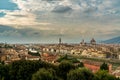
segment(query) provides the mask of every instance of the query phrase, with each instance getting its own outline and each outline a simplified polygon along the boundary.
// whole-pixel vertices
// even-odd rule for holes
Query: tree
[[[100,67],[100,70],[109,70],[109,69],[108,65],[104,62]]]
[[[9,72],[9,67],[6,65],[0,64],[0,80],[8,80]]]
[[[94,76],[94,74],[92,72],[85,68],[78,68],[80,69],[71,70],[67,75],[67,80],[93,80]]]
[[[84,66],[83,62],[81,62],[76,66],[80,67],[84,67]]]
[[[4,77],[5,72],[4,71],[4,67],[1,63],[0,65],[0,80],[2,80]]]
[[[54,70],[52,69],[47,70],[44,68],[40,69],[39,68],[39,72],[38,70],[34,75],[33,73],[32,80],[57,80],[56,77],[55,73],[54,75]]]
[[[10,79],[8,80],[31,80],[33,73],[34,73],[40,69],[41,68],[49,69],[50,68],[54,68],[52,69],[57,68],[55,66],[49,63],[48,63],[41,61],[30,61],[23,60],[19,61],[16,61],[12,63],[8,66],[10,66],[9,76],[10,74]]]
[[[58,72],[59,74],[57,75],[65,80],[67,79],[67,74],[70,70],[76,68],[74,67],[76,66],[72,65],[73,64],[67,61],[62,61],[58,67]]]
[[[115,77],[115,76],[109,74],[108,71],[104,70],[99,70],[95,75],[94,79],[92,80],[117,80]]]
[[[16,61],[11,64],[10,65],[10,73],[9,71],[10,76],[10,80],[30,80],[33,73],[37,71],[38,69],[39,71],[39,66],[40,68],[39,63],[38,61],[38,63],[33,61],[27,61],[21,60],[23,61]]]

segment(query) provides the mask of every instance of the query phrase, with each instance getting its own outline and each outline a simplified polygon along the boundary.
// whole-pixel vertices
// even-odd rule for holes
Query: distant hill
[[[120,36],[118,37],[117,37],[107,40],[101,42],[103,43],[112,44],[116,44],[120,43]]]

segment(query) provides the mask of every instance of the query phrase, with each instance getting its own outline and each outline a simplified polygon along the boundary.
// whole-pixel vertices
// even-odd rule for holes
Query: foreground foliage
[[[118,79],[108,73],[108,71],[103,69],[102,71],[102,69],[97,72],[98,73],[93,73],[89,70],[83,67],[85,66],[80,62],[80,64],[76,66],[72,63],[68,61],[62,61],[59,65],[55,65],[41,61],[27,61],[21,60],[23,61],[18,61],[12,62],[12,63],[8,65],[0,64],[0,80],[120,80],[120,79]]]
[[[92,80],[94,78],[94,74],[92,72],[85,68],[82,68],[78,69],[72,70],[68,73],[67,78],[67,80]]]
[[[39,68],[39,72],[38,70],[35,74],[33,74],[32,80],[57,80],[55,72],[53,69],[49,69],[47,70],[44,68],[40,69]]]

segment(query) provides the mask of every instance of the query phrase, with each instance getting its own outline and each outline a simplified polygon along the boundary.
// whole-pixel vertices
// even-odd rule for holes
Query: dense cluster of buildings
[[[80,56],[92,58],[107,59],[115,59],[120,60],[120,45],[113,45],[109,44],[111,45],[105,44],[97,44],[94,38],[91,39],[89,43],[88,43],[83,40],[78,44],[70,44],[62,43],[61,38],[60,39],[58,44],[2,44],[1,42],[0,47],[0,62],[5,62],[3,63],[8,64],[12,62],[12,61],[21,60],[41,60],[52,63],[56,63],[56,60],[62,55],[66,54],[75,56],[79,57]],[[90,61],[85,61],[85,60],[83,61],[85,66],[92,70],[93,70],[93,72],[97,71],[100,67],[100,64],[102,63],[98,63]],[[119,76],[116,74],[120,74],[120,70],[115,70],[113,74],[117,76]],[[110,68],[110,73],[112,70],[111,63],[109,66]]]

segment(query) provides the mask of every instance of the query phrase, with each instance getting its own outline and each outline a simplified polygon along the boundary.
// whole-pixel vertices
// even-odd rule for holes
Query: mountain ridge
[[[120,43],[120,36],[117,37],[115,37],[101,42],[103,43],[112,44],[116,44]]]

